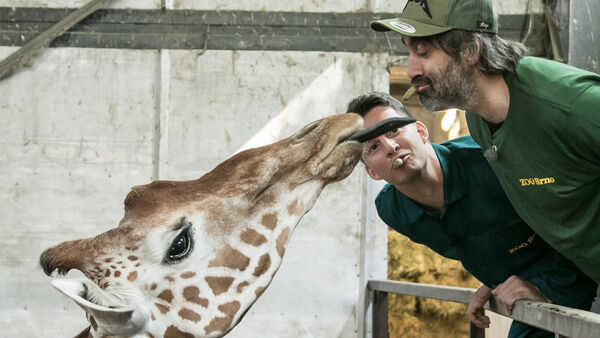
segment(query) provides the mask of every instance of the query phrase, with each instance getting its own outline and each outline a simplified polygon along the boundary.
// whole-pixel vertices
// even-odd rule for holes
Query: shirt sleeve
[[[579,156],[593,164],[600,166],[600,84],[596,81],[580,94],[574,102],[572,107],[571,126],[566,126],[572,130],[571,135],[576,142],[576,148]]]

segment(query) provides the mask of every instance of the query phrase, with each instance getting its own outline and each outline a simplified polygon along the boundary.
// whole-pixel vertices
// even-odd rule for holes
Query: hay
[[[389,295],[389,323],[390,337],[456,337],[468,335],[468,321],[464,315],[467,305],[418,297],[395,295]],[[388,279],[420,283],[478,288],[480,283],[466,271],[458,261],[446,259],[424,246],[413,242],[406,237],[394,231],[388,231]]]

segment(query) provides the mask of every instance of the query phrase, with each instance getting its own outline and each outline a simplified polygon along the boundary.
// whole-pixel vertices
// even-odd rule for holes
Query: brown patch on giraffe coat
[[[280,257],[283,257],[283,255],[285,251],[285,246],[289,237],[290,229],[289,227],[284,228],[281,233],[278,237],[276,241],[276,248],[278,253]]]
[[[132,272],[128,274],[127,279],[128,281],[133,282],[137,277],[137,271],[132,271]]]
[[[166,302],[171,303],[171,302],[174,297],[172,291],[168,289],[164,289],[158,296],[158,298],[165,300]]]
[[[153,312],[150,312],[151,316],[151,320],[154,321],[156,320],[156,318]]]
[[[215,331],[226,331],[232,323],[233,319],[240,308],[240,303],[237,301],[232,301],[218,306],[218,309],[226,315],[226,317],[216,317],[204,328],[207,335]]]
[[[255,293],[257,297],[261,295],[264,291],[267,288],[263,287],[258,287],[255,291]]]
[[[110,270],[106,270],[105,277],[109,277],[111,273],[111,271]]]
[[[260,201],[262,205],[271,205],[276,199],[276,194],[272,192],[265,192],[260,195]]]
[[[116,272],[115,270],[114,276],[116,277],[120,277],[121,273],[121,272],[117,270]]]
[[[134,261],[138,259],[138,257],[133,255],[131,255],[127,257],[129,260]]]
[[[303,201],[296,199],[288,206],[288,210],[287,208],[289,214],[295,216],[300,216],[302,213],[304,209],[304,205]]]
[[[194,338],[194,335],[180,330],[176,327],[172,325],[171,324],[166,330],[163,337],[166,338]]]
[[[165,313],[169,312],[170,308],[164,305],[158,303],[154,303],[157,308],[162,314],[167,314]]]
[[[192,271],[187,271],[189,272],[185,272],[181,274],[181,276],[182,278],[187,279],[194,277],[196,274],[196,273]]]
[[[270,257],[268,253],[261,255],[258,264],[253,273],[253,275],[257,277],[260,276],[266,272],[270,266],[271,262]]]
[[[107,258],[103,261],[107,263],[108,263],[112,262],[113,258]]]
[[[184,288],[183,293],[184,298],[188,301],[198,304],[206,308],[207,307],[209,302],[208,299],[199,297],[199,291],[198,287],[194,286],[189,286]]]
[[[176,280],[171,276],[165,276],[164,278],[170,282],[174,282]]]
[[[241,305],[238,301],[232,301],[218,306],[218,309],[225,314],[226,314],[227,317],[232,319],[239,310]]]
[[[201,316],[199,314],[192,310],[186,308],[182,308],[178,313],[178,314],[181,318],[195,322],[197,322],[201,320]]]
[[[206,277],[205,279],[209,286],[212,290],[215,295],[218,295],[223,293],[227,291],[232,284],[234,279],[235,278],[229,277]]]
[[[246,229],[241,235],[240,237],[242,241],[248,244],[255,246],[259,246],[263,244],[267,241],[266,237],[255,230],[253,229]]]
[[[263,226],[270,230],[272,230],[276,227],[278,220],[277,213],[270,213],[262,216],[261,223]]]
[[[152,283],[150,289],[151,290],[155,290],[157,288],[157,284],[156,283]]]
[[[244,288],[248,286],[250,284],[246,281],[239,283],[237,287],[237,292],[240,293],[242,292]]]
[[[226,245],[217,252],[216,256],[213,260],[209,262],[209,267],[226,267],[242,271],[246,269],[249,264],[250,260],[249,258],[239,251],[235,249],[228,244],[224,244]]]
[[[231,323],[232,320],[226,317],[217,317],[212,319],[210,323],[204,328],[204,329],[207,335],[215,331],[224,331],[228,328]]]

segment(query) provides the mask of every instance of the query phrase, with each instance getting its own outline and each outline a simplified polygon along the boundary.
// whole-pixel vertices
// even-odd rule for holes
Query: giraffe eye
[[[192,250],[193,246],[193,239],[190,232],[191,224],[186,226],[173,241],[171,245],[165,258],[165,263],[176,263],[182,260],[188,256]]]

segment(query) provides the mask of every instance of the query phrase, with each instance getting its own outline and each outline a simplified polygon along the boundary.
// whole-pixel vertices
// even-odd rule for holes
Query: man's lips
[[[430,83],[417,83],[413,85],[418,93],[423,91],[429,88],[430,87]]]
[[[432,82],[428,79],[424,77],[420,76],[412,79],[411,84],[416,90],[418,92],[422,91],[430,87],[431,83]]]
[[[410,156],[410,154],[406,153],[408,154],[403,154],[398,156],[394,158],[393,157],[392,163],[392,167],[391,165],[392,170],[401,168],[403,166],[407,163],[406,162]],[[394,164],[393,164],[396,159],[401,159],[403,163],[402,166],[398,167],[399,168],[394,168]]]

